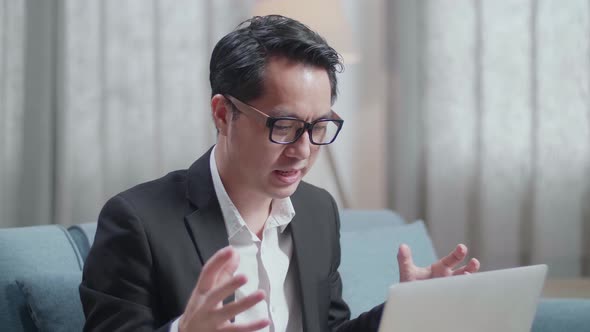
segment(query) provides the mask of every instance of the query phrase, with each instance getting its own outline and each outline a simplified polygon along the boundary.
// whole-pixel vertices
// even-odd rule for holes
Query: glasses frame
[[[290,117],[272,117],[252,106],[230,95],[224,95],[225,99],[229,101],[239,112],[246,114],[253,114],[262,123],[269,128],[269,140],[274,143],[283,145],[294,144],[302,136],[304,132],[308,132],[310,143],[314,145],[328,145],[334,142],[343,126],[344,121],[338,114],[331,110],[332,115],[334,118],[330,119],[322,118],[311,122],[307,122],[301,119]],[[303,128],[296,135],[292,141],[288,142],[281,142],[275,141],[272,137],[275,123],[281,120],[294,120],[303,123]],[[312,129],[316,124],[323,122],[335,122],[338,128],[331,141],[323,143],[318,143],[313,140]],[[246,113],[243,109],[249,110]]]

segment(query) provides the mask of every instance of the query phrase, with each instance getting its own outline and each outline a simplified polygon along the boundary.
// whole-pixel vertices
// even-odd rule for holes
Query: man
[[[297,21],[280,16],[265,16],[248,20],[218,42],[212,54],[210,72],[212,92],[211,111],[218,134],[218,143],[187,170],[173,172],[160,179],[140,185],[117,195],[107,202],[100,215],[95,240],[86,262],[80,293],[86,316],[85,331],[257,331],[371,331],[377,329],[382,311],[382,305],[352,320],[347,306],[341,298],[342,284],[338,271],[340,259],[338,208],[332,198],[326,191],[300,181],[312,166],[322,145],[331,144],[336,138],[344,122],[331,109],[337,94],[336,73],[341,67],[338,54],[318,35]],[[453,253],[427,268],[416,267],[412,262],[409,247],[401,246],[398,255],[402,281],[474,272],[478,270],[479,264],[475,259],[457,270],[452,269],[466,257],[466,248],[460,244]]]

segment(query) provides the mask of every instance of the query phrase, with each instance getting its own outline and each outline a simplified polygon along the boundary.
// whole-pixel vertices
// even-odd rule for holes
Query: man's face
[[[251,190],[252,194],[270,198],[283,198],[292,195],[302,178],[311,168],[315,161],[320,147],[310,143],[308,132],[304,133],[295,143],[284,145],[274,143],[269,140],[269,129],[250,115],[242,113],[231,121],[227,132],[226,143],[227,155],[230,161],[226,174],[232,174],[224,184],[230,192],[234,184]],[[267,63],[264,76],[264,95],[247,103],[272,117],[288,116],[304,120],[308,122],[329,116],[331,108],[331,89],[329,79],[325,69],[302,64],[282,57],[274,57]]]

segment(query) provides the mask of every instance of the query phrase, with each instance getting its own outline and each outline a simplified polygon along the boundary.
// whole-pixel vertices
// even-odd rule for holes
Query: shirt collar
[[[228,234],[228,238],[232,238],[243,229],[249,230],[241,215],[229,196],[221,180],[215,159],[216,147],[215,145],[210,155],[210,164],[211,174],[215,191],[220,205],[226,228]],[[265,229],[274,227],[278,227],[281,234],[286,228],[295,215],[295,211],[290,198],[286,197],[281,199],[273,199],[271,205],[271,212],[265,225]]]

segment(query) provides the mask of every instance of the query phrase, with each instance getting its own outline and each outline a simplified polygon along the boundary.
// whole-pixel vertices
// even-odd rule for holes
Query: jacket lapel
[[[193,206],[189,209],[188,213],[185,217],[185,221],[187,228],[191,234],[193,242],[197,251],[202,264],[204,264],[219,250],[229,245],[227,232],[218,200],[217,199],[211,175],[210,162],[211,148],[189,168],[187,176],[187,189],[186,196]],[[223,302],[233,301],[233,296],[227,299]]]
[[[229,245],[227,233],[222,215],[213,209],[198,209],[191,214],[185,217],[186,222],[191,234],[200,259],[203,264],[209,260],[217,251]]]
[[[301,203],[296,193],[291,197],[296,213],[290,224],[292,234],[294,249],[294,260],[297,265],[298,277],[300,285],[302,314],[304,329],[306,331],[315,331],[319,321],[315,277],[316,271],[314,271],[313,264],[310,260],[314,257],[313,247],[309,242],[314,240],[309,238],[314,232],[313,223],[307,209]]]

